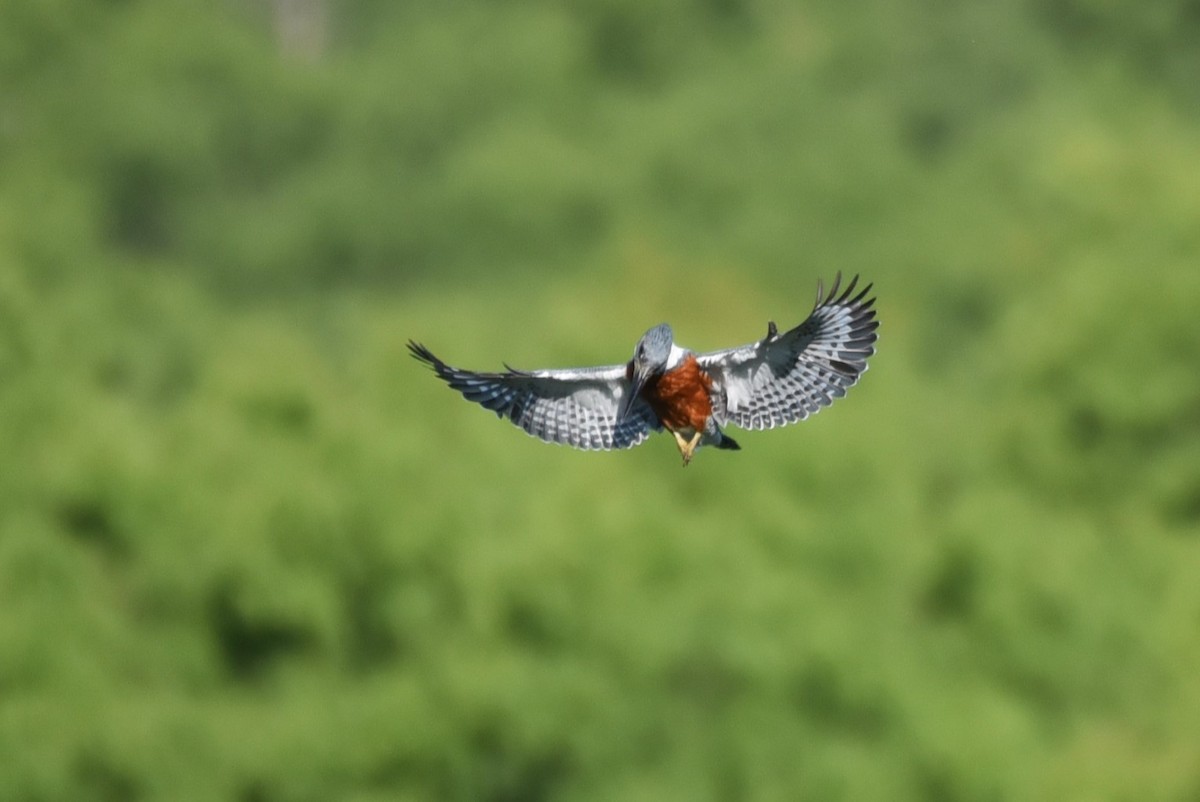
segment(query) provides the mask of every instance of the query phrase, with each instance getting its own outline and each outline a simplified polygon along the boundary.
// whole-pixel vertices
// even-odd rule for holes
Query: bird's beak
[[[617,418],[618,422],[624,421],[628,416],[641,392],[650,376],[650,370],[644,366],[635,364],[633,376],[626,394],[622,400]]]

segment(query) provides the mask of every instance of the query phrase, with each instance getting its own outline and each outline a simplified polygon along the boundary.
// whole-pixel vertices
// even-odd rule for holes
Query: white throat
[[[674,369],[682,362],[684,358],[689,352],[673,343],[672,343],[666,366],[668,370]]]

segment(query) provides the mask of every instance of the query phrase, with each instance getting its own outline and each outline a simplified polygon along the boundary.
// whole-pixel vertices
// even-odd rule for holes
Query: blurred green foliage
[[[1195,800],[1200,792],[1200,265],[1200,14],[1192,0],[1015,2],[716,0],[462,3],[10,0],[0,6],[0,799],[11,800],[996,800]],[[881,349],[851,398],[794,430],[740,434],[742,453],[704,453],[685,471],[667,437],[625,454],[586,454],[545,446],[460,401],[405,355],[409,336],[466,368],[619,362],[645,327],[668,318],[685,344],[704,350],[746,341],[806,315],[817,279],[842,270],[877,282]]]

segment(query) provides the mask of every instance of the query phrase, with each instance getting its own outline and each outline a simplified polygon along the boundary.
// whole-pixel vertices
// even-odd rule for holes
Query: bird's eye
[[[639,345],[637,350],[637,354],[639,358],[645,358],[645,345]]]

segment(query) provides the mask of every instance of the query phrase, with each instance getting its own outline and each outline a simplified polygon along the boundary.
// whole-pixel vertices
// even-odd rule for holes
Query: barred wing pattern
[[[698,355],[698,361],[714,380],[714,413],[719,424],[729,423],[751,430],[769,429],[801,421],[845,395],[867,368],[867,358],[874,353],[878,323],[875,319],[874,298],[867,299],[871,284],[854,294],[858,279],[857,275],[839,296],[840,272],[827,297],[819,285],[814,310],[802,324],[780,335],[772,322],[764,339],[741,347]]]
[[[508,368],[503,373],[483,373],[464,370],[447,365],[421,344],[409,341],[408,347],[416,358],[432,367],[439,377],[468,400],[478,403],[543,441],[568,445],[581,450],[606,450],[630,448],[645,441],[652,432],[661,428],[654,413],[643,400],[635,404],[626,419],[616,424],[620,401],[628,387],[625,365],[576,369],[521,371]]]

